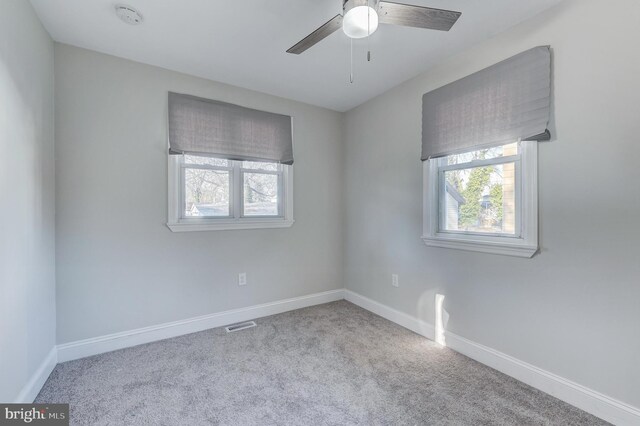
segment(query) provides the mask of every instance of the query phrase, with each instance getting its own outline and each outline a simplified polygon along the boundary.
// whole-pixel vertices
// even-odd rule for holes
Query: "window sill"
[[[191,222],[171,222],[167,223],[168,228],[173,232],[209,231],[234,230],[257,229],[288,228],[294,224],[294,219],[240,220],[230,220],[220,219],[220,220],[201,222],[197,223]]]
[[[422,239],[427,246],[433,247],[437,247],[470,251],[527,258],[531,258],[538,251],[538,247],[534,245],[528,245],[524,243],[515,243],[469,239],[454,238],[435,236],[423,236]]]

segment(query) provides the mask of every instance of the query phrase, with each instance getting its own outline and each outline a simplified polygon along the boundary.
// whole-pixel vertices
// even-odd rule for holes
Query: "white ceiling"
[[[341,11],[341,0],[125,0],[128,4],[138,9],[144,17],[144,24],[137,26],[126,25],[115,16],[115,0],[30,0],[52,37],[57,41],[181,72],[341,111],[350,109],[402,82],[428,69],[442,59],[457,53],[514,25],[560,2],[560,0],[400,0],[406,3],[462,11],[462,16],[450,32],[382,25],[371,38],[372,62],[366,63],[366,40],[354,40],[355,82],[349,84],[349,39],[340,30],[300,55],[286,54],[286,50],[302,38]]]

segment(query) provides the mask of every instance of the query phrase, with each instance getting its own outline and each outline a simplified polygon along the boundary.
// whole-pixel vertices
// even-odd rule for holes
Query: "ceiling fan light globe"
[[[366,6],[357,6],[352,8],[345,13],[343,21],[343,30],[345,34],[351,38],[362,38],[374,33],[378,27],[378,15],[375,9],[372,8],[365,5]]]

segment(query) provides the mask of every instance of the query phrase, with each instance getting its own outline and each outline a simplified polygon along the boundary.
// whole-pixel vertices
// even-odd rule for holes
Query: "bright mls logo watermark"
[[[48,426],[69,426],[69,404],[0,404],[0,426],[9,425],[23,425],[27,424],[31,425]]]

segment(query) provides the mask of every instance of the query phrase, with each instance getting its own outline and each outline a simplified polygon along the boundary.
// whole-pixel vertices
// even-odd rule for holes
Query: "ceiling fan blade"
[[[287,53],[300,54],[342,27],[343,16],[339,14],[334,17],[296,44],[287,50]]]
[[[397,3],[381,1],[379,5],[379,9],[378,14],[380,23],[422,28],[445,31],[449,31],[461,15],[461,12],[437,9]]]

